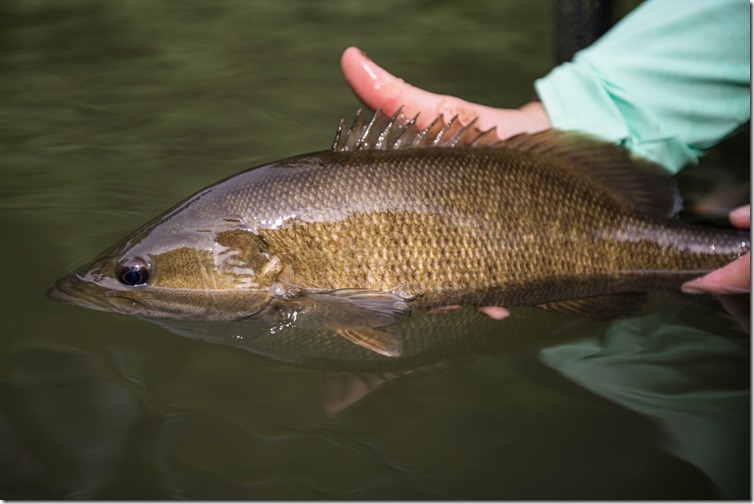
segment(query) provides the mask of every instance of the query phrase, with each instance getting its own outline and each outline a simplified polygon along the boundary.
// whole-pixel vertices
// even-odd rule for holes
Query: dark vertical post
[[[575,52],[588,46],[596,40],[610,28],[611,24],[612,6],[613,0],[555,0],[555,27],[556,59],[557,64],[570,60]]]

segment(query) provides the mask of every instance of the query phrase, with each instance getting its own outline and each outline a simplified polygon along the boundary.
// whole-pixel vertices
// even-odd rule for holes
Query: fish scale
[[[658,289],[677,290],[683,282],[702,275],[743,255],[750,247],[748,231],[687,226],[672,219],[681,206],[673,179],[661,167],[631,156],[625,149],[575,133],[551,131],[521,135],[500,142],[489,132],[439,119],[421,132],[398,112],[390,119],[378,112],[368,124],[359,115],[350,130],[341,126],[332,150],[293,157],[237,174],[195,194],[63,279],[49,292],[53,298],[92,308],[124,312],[148,319],[213,322],[272,323],[280,331],[296,326],[332,331],[372,351],[395,357],[400,351],[398,322],[413,311],[452,305],[534,306],[597,318],[625,315],[633,310],[644,293]]]
[[[300,283],[329,290],[357,285],[376,290],[389,290],[404,284],[418,284],[425,292],[466,288],[471,285],[483,288],[524,284],[535,277],[550,279],[558,298],[571,299],[568,286],[560,285],[559,278],[618,270],[664,269],[683,270],[683,275],[668,274],[668,283],[678,284],[689,277],[688,271],[724,264],[730,257],[687,251],[681,261],[673,249],[657,246],[654,240],[635,242],[614,240],[613,229],[621,229],[625,237],[684,233],[678,227],[632,216],[597,199],[580,180],[569,181],[554,167],[523,162],[507,164],[509,153],[492,148],[471,151],[364,151],[352,153],[348,163],[322,162],[319,170],[306,170],[300,196],[295,185],[287,199],[300,205],[287,204],[285,211],[295,216],[287,225],[256,229],[269,245],[271,253],[280,255],[295,270]],[[271,178],[267,184],[249,184],[248,201],[261,203],[252,207],[256,215],[275,214],[275,206],[265,207],[267,190],[279,195],[282,191],[273,185],[288,186],[286,178]],[[483,299],[515,306],[517,300],[500,295]],[[343,241],[341,246],[311,247],[310,243],[327,243],[334,236]],[[434,187],[431,193],[412,199],[413,188]],[[426,295],[424,303],[447,302],[443,295]],[[563,255],[563,246],[578,246],[580,253]],[[733,239],[733,254],[740,253],[737,239]],[[307,191],[312,186],[321,187],[318,193]],[[482,236],[485,246],[469,246],[480,241]],[[306,200],[319,193],[321,200]],[[394,270],[388,264],[406,265]],[[527,195],[519,202],[517,194]]]

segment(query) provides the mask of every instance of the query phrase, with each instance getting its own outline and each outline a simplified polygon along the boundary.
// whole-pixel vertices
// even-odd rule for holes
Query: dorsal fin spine
[[[466,133],[470,131],[475,125],[477,121],[476,116],[468,125],[462,126],[461,130],[449,141],[449,145],[455,147],[459,141],[459,140],[463,138]]]
[[[435,145],[439,145],[441,141],[445,135],[449,130],[453,124],[453,122],[457,119],[456,115],[450,122],[444,123],[444,117],[441,115],[439,119],[443,120],[443,126],[440,131],[436,134],[434,139],[431,141]]]
[[[496,129],[494,127],[480,132],[477,136],[471,143],[471,147],[476,147],[484,145],[485,139],[489,138],[490,135],[495,135]]]
[[[407,148],[470,146],[474,141],[479,145],[491,145],[499,140],[490,137],[495,130],[483,132],[477,127],[475,121],[467,125],[463,125],[458,115],[447,123],[442,115],[434,118],[428,126],[421,130],[416,126],[418,115],[411,119],[406,118],[402,106],[389,117],[378,109],[369,121],[365,121],[361,109],[357,113],[352,126],[348,128],[345,122],[341,122],[332,145],[332,150],[338,152],[375,149],[380,150],[391,150]]]
[[[377,119],[381,115],[381,111],[378,109],[363,129],[361,134],[357,142],[356,146],[356,150],[362,150],[366,144],[366,140],[375,123]]]
[[[400,129],[400,126],[397,121],[403,110],[403,105],[390,117],[388,124],[382,133],[381,133],[377,143],[377,148],[382,149],[386,141],[390,142],[389,141],[392,132],[396,129]]]
[[[343,138],[343,132],[345,127],[345,123],[344,119],[341,119],[338,127],[336,133],[333,143],[332,150],[340,150],[341,145],[341,141]]]
[[[418,117],[418,114],[411,119],[406,122],[403,126],[401,131],[399,135],[395,140],[393,148],[398,149],[402,148],[404,142],[412,135],[411,131],[415,128],[415,124]]]

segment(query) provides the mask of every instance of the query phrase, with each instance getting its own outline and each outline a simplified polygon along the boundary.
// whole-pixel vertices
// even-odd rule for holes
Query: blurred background
[[[359,105],[340,75],[339,58],[346,46],[357,45],[391,72],[420,87],[493,106],[517,107],[533,97],[532,82],[570,54],[574,37],[589,40],[588,26],[572,36],[562,34],[578,17],[573,6],[591,2],[326,1],[5,0],[0,5],[0,222],[4,231],[0,296],[4,323],[0,345],[0,498],[190,499],[533,499],[750,498],[749,336],[717,304],[677,297],[663,309],[628,321],[582,327],[574,320],[569,340],[553,341],[550,325],[528,330],[523,343],[445,356],[438,368],[393,379],[335,417],[322,410],[321,393],[329,372],[279,364],[238,349],[181,338],[143,321],[51,303],[44,293],[56,278],[188,195],[213,182],[254,165],[329,147],[340,118],[351,119]],[[683,218],[712,225],[724,223],[727,209],[749,199],[749,131],[727,141],[678,177],[688,205]],[[615,0],[608,18],[614,22],[640,2]]]

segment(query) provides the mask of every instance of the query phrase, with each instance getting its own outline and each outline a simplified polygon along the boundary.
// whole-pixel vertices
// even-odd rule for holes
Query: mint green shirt
[[[572,61],[559,66],[534,83],[537,93],[554,127],[559,129],[580,130],[620,143],[639,154],[660,163],[675,172],[685,165],[696,163],[705,150],[721,140],[750,119],[750,39],[749,2],[745,0],[648,0],[623,19],[593,45],[577,53]]]

